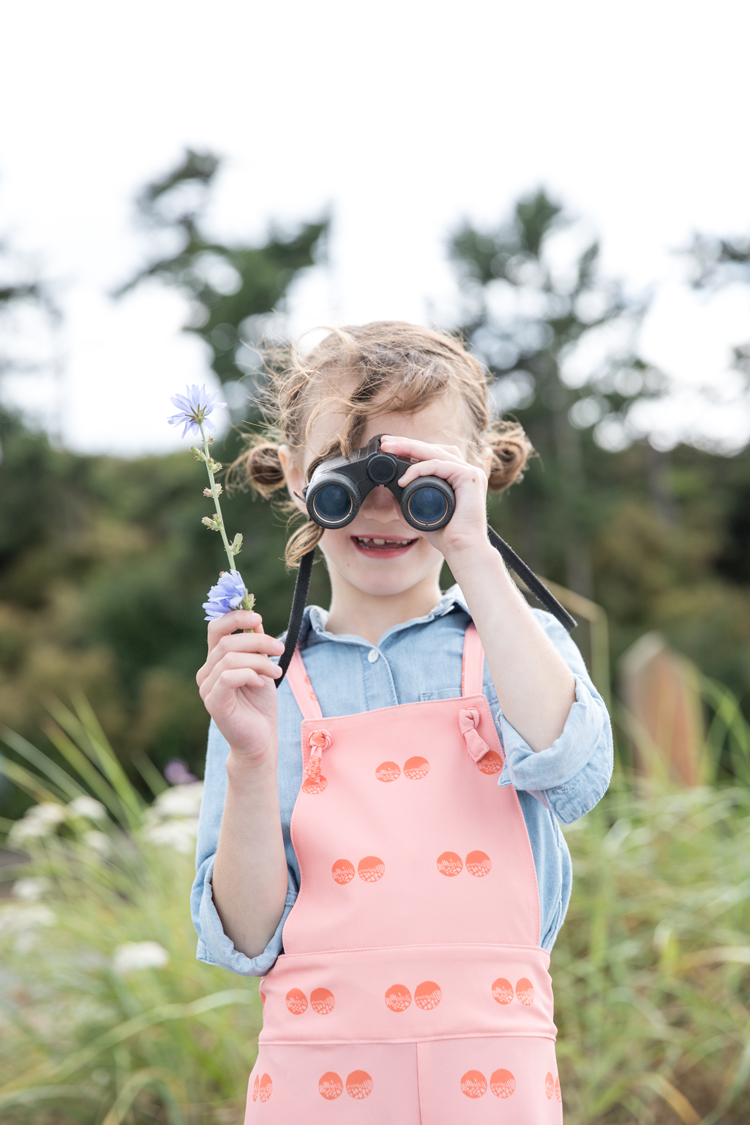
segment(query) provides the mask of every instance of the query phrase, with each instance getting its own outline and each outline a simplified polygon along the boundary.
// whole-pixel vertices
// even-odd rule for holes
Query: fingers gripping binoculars
[[[419,531],[435,531],[447,525],[455,512],[455,493],[445,480],[435,476],[418,477],[403,488],[396,483],[413,462],[381,451],[381,435],[377,435],[364,447],[355,451],[349,456],[339,456],[323,462],[314,470],[310,482],[302,494],[310,519],[324,528],[335,529],[346,526],[354,519],[367,496],[376,487],[382,485],[389,489],[399,503],[405,521]]]

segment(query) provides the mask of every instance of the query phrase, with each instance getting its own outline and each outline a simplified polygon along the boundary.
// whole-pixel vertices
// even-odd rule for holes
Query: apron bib
[[[515,788],[496,785],[504,756],[482,687],[485,654],[472,624],[465,635],[461,697],[403,705],[324,719],[298,649],[289,667],[288,680],[302,712],[304,780],[293,811],[291,833],[302,876],[299,894],[283,928],[284,952],[260,984],[265,1016],[257,1061],[250,1078],[245,1125],[335,1122],[374,1125],[456,1125],[460,1122],[560,1125],[563,1111],[554,1049],[555,1031],[548,953],[540,947],[539,897],[530,842]]]

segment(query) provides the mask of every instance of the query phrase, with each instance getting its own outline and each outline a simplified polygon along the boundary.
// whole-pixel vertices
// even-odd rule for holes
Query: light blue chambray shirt
[[[572,871],[571,857],[557,821],[567,824],[585,815],[601,798],[609,785],[613,764],[613,734],[605,705],[590,678],[579,650],[562,625],[548,611],[531,610],[575,676],[576,697],[560,737],[548,748],[535,753],[504,717],[485,661],[483,688],[507,757],[498,784],[516,786],[529,835],[539,888],[541,924],[540,945],[550,951],[563,922],[571,893]],[[452,587],[429,615],[394,626],[383,635],[376,647],[359,636],[331,634],[325,630],[328,613],[315,605],[306,609],[300,638],[305,664],[324,716],[338,716],[401,704],[460,696],[464,632],[471,619],[459,588]],[[213,722],[209,732],[204,791],[197,841],[197,874],[191,897],[191,913],[199,937],[197,958],[243,975],[261,976],[267,973],[283,950],[283,925],[297,897],[300,881],[299,865],[290,837],[290,819],[303,777],[300,730],[302,715],[286,680],[279,688],[279,749],[277,774],[281,816],[288,869],[288,890],[282,919],[263,953],[251,959],[236,949],[225,932],[213,902],[211,880],[227,786],[226,762],[229,746]]]

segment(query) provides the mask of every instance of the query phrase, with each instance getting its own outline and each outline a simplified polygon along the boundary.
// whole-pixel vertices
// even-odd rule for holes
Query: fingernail
[[[279,653],[283,653],[285,646],[284,642],[279,640],[274,641],[274,650]]]

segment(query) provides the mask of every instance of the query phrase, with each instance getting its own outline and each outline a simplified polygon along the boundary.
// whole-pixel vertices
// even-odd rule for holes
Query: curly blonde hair
[[[269,356],[264,404],[265,432],[248,437],[248,447],[230,468],[232,482],[249,486],[266,498],[271,498],[286,484],[278,447],[286,444],[296,456],[304,450],[316,418],[333,410],[344,413],[342,430],[308,468],[307,480],[321,460],[357,449],[368,417],[393,411],[415,413],[449,391],[459,396],[466,408],[469,425],[468,459],[484,466],[490,450],[489,488],[500,492],[521,480],[528,461],[534,451],[521,425],[515,421],[493,421],[488,398],[488,372],[466,349],[459,339],[438,331],[398,321],[378,321],[362,325],[334,329],[304,357],[295,346]],[[324,530],[308,519],[289,539],[286,550],[286,563],[292,567],[319,542]],[[296,507],[290,503],[287,508],[300,515]]]

